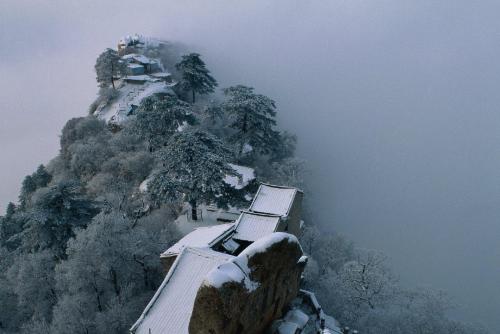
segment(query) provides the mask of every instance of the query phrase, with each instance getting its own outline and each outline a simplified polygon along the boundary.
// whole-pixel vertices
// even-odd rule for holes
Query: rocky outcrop
[[[301,274],[304,268],[305,263],[302,250],[295,236],[285,233],[274,233],[255,242],[232,260],[216,268],[209,273],[197,294],[189,326],[189,334],[253,334],[262,333],[274,319],[281,318],[284,307],[298,294]]]

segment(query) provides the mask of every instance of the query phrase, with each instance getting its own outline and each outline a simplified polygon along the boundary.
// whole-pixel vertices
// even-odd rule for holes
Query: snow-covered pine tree
[[[146,140],[150,146],[150,150],[154,150],[165,145],[171,135],[187,124],[191,125],[195,123],[195,119],[190,109],[190,105],[178,99],[172,95],[161,96],[157,95],[153,95],[143,100],[136,113],[136,118],[130,126],[130,130]]]
[[[39,165],[36,171],[32,176],[33,180],[38,188],[41,188],[47,186],[50,181],[51,181],[52,177],[48,172],[43,164],[42,164],[40,165]]]
[[[173,135],[165,148],[157,153],[164,167],[157,173],[148,187],[153,199],[156,203],[168,202],[174,198],[179,198],[182,193],[192,208],[192,219],[197,220],[196,208],[198,204],[216,201],[218,196],[224,192],[226,185],[224,181],[225,176],[235,173],[229,166],[230,151],[221,140],[206,132],[198,130],[179,132]]]
[[[216,80],[210,75],[210,71],[207,69],[205,64],[201,59],[199,53],[192,53],[182,56],[182,60],[176,64],[176,69],[180,71],[182,75],[181,86],[185,91],[191,91],[192,95],[192,102],[195,103],[195,94],[199,94],[202,95],[214,92],[214,88],[218,85]]]
[[[41,188],[46,187],[53,177],[48,173],[44,165],[40,164],[34,173],[25,177],[22,184],[21,192],[19,196],[19,202],[21,203],[21,207],[25,207],[32,194],[38,189]]]
[[[118,75],[123,72],[124,68],[124,63],[121,62],[118,54],[115,50],[108,48],[102,53],[98,57],[96,61],[95,68],[98,83],[101,88],[107,87],[111,84],[113,88],[115,88],[114,81],[114,77]]]
[[[31,175],[27,175],[24,179],[22,183],[21,190],[19,196],[19,201],[21,208],[25,208],[28,202],[31,195],[37,188],[36,184]]]
[[[5,218],[11,218],[13,214],[14,214],[16,209],[16,205],[12,202],[9,202],[7,206],[6,211]]]
[[[84,227],[89,223],[93,216],[97,214],[100,210],[97,203],[87,198],[84,193],[84,190],[78,182],[71,180],[64,180],[48,188],[44,188],[37,192],[36,199],[25,215],[26,221],[23,226],[23,230],[18,236],[22,241],[22,248],[27,251],[37,251],[49,248],[55,251],[58,256],[65,257],[64,251],[68,240],[74,236],[74,231],[79,228]]]
[[[276,106],[273,100],[261,94],[255,94],[253,88],[242,85],[238,85],[224,89],[224,94],[228,97],[222,104],[222,108],[228,115],[230,122],[230,127],[236,130],[231,140],[238,148],[238,157],[242,157],[246,145],[250,145],[252,149],[264,154],[269,153],[275,145],[279,143],[279,132],[273,129],[276,124],[275,116],[276,114]]]

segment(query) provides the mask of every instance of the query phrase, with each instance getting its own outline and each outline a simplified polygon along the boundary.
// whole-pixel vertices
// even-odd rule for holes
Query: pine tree
[[[5,218],[10,219],[12,217],[16,210],[16,205],[14,203],[10,202],[9,202],[7,206],[6,211]]]
[[[179,198],[182,193],[191,206],[193,220],[197,220],[196,208],[199,203],[210,203],[217,200],[220,194],[224,192],[226,186],[223,180],[226,175],[235,173],[228,165],[230,153],[221,140],[206,132],[197,130],[177,133],[171,137],[166,148],[159,152],[159,156],[163,164],[163,169],[157,173],[148,187],[153,199],[157,202],[167,202],[173,198]]]
[[[171,135],[180,129],[186,124],[195,124],[195,119],[190,109],[190,105],[182,101],[171,95],[163,96],[153,95],[143,100],[136,112],[137,115],[130,127],[131,131],[135,133],[148,142],[151,150],[153,150],[166,145],[166,143]]]
[[[20,201],[21,208],[25,208],[30,198],[32,193],[37,189],[37,187],[36,183],[31,175],[27,175],[24,179],[22,183],[21,189],[19,197],[19,203]]]
[[[108,87],[110,83],[114,89],[115,88],[114,81],[114,77],[122,73],[124,69],[124,65],[121,61],[117,51],[108,48],[104,52],[100,54],[96,61],[95,69],[97,76],[97,81],[101,88]]]
[[[23,248],[28,251],[35,251],[50,248],[55,250],[57,254],[63,255],[67,240],[74,235],[74,230],[78,228],[84,227],[89,223],[93,216],[99,212],[98,206],[84,194],[83,188],[76,181],[62,181],[56,185],[43,189],[26,215],[27,220],[21,233]]]
[[[215,79],[210,75],[210,71],[206,68],[205,64],[201,59],[199,54],[195,53],[190,53],[190,54],[182,56],[182,60],[176,64],[176,68],[181,72],[182,76],[181,86],[184,90],[192,92],[192,102],[195,103],[195,93],[202,95],[214,92],[214,88],[218,85]]]
[[[230,127],[236,130],[236,133],[231,137],[231,141],[237,145],[239,158],[243,155],[246,145],[250,145],[251,148],[265,154],[271,152],[272,148],[279,143],[279,132],[273,129],[276,124],[275,115],[276,117],[276,110],[275,102],[271,99],[263,95],[254,93],[254,88],[241,85],[238,85],[224,89],[224,93],[227,97],[222,106],[223,110],[228,114],[230,121]]]
[[[38,189],[39,188],[46,187],[49,183],[51,181],[52,177],[48,172],[43,164],[40,164],[34,174],[32,174],[32,178]]]
[[[25,208],[32,195],[36,190],[47,186],[50,181],[51,181],[52,177],[48,172],[43,164],[41,164],[34,173],[25,177],[22,184],[21,191],[19,197],[20,205],[21,203],[21,208]]]

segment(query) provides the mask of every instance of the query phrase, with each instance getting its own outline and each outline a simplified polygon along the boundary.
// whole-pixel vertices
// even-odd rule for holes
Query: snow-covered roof
[[[140,64],[132,63],[131,63],[126,66],[129,68],[144,68],[144,66]]]
[[[199,288],[208,272],[232,258],[232,256],[207,249],[189,248],[185,248],[175,261],[166,277],[138,320],[131,328],[131,332],[137,334],[163,333],[188,334],[188,328],[196,296]]]
[[[234,239],[254,242],[264,236],[275,232],[277,228],[280,221],[280,216],[276,215],[272,215],[248,212],[244,210],[236,222],[235,230],[236,232],[233,237]]]
[[[144,75],[144,74],[142,75],[130,75],[125,77],[126,80],[133,81],[152,81],[151,77],[148,75]]]
[[[234,175],[228,175],[224,178],[224,182],[236,189],[241,189],[247,185],[251,181],[255,179],[255,174],[254,169],[249,167],[232,164],[228,165],[234,170],[237,175],[233,176]]]
[[[139,55],[135,53],[130,53],[132,54],[128,54],[121,57],[124,60],[130,60]]]
[[[128,54],[121,57],[122,60],[131,61],[135,61],[142,64],[149,64],[153,63],[158,62],[156,59],[152,59],[144,55],[135,53],[130,53],[132,54]]]
[[[161,257],[166,257],[179,254],[184,248],[189,247],[209,248],[210,247],[229,233],[233,227],[234,227],[235,223],[224,224],[216,225],[208,227],[201,227],[196,229],[185,236],[175,244],[161,254]]]
[[[248,211],[272,214],[283,216],[288,216],[292,204],[296,195],[299,190],[295,188],[279,186],[265,184],[261,184]]]
[[[133,57],[134,60],[142,64],[149,64],[154,62],[154,60],[152,60],[149,58],[143,55],[137,55]]]
[[[161,78],[167,78],[171,76],[171,73],[167,72],[158,72],[150,74],[151,76]]]

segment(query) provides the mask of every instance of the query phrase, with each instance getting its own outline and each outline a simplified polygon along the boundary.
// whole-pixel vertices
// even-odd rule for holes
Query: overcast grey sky
[[[500,118],[499,107],[500,51],[500,1],[360,0],[304,1],[39,1],[2,0],[0,4],[0,136],[2,163],[0,169],[0,207],[16,199],[22,177],[57,154],[59,132],[67,119],[84,114],[96,91],[93,69],[94,59],[105,47],[114,46],[121,35],[137,33],[186,42],[203,54],[209,66],[222,84],[245,83],[278,100],[280,124],[299,135],[301,156],[309,161],[312,174],[310,181],[315,212],[321,224],[354,240],[359,246],[380,249],[390,255],[396,271],[407,285],[429,285],[447,290],[464,306],[461,316],[467,320],[479,319],[500,329]]]

